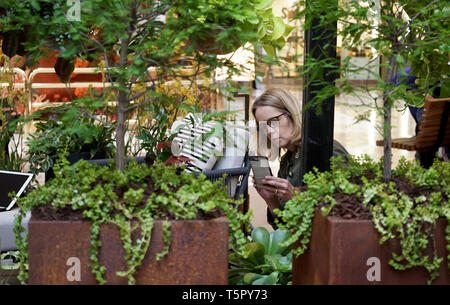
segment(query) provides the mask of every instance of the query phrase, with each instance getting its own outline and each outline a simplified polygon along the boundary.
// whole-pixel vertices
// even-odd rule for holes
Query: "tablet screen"
[[[15,203],[16,199],[11,199],[8,194],[15,191],[17,196],[20,196],[30,182],[33,175],[28,173],[24,173],[11,171],[0,171],[0,210],[10,210]]]

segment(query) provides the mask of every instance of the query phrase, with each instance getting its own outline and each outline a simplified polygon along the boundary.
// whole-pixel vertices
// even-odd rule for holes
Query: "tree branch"
[[[144,101],[139,103],[133,104],[130,106],[126,107],[124,111],[127,112],[134,109],[147,104],[156,99],[156,97],[151,97]]]
[[[79,109],[81,110],[81,115],[82,115],[89,118],[99,122],[103,124],[104,125],[109,128],[113,127],[113,125],[112,125],[106,121],[103,120],[94,115],[90,114],[87,110],[83,109]]]
[[[400,31],[400,33],[401,33],[405,32],[408,27],[410,27],[411,23],[417,18],[421,15],[431,6],[437,3],[442,0],[433,0],[433,1],[429,3],[413,16],[404,26]],[[403,42],[406,37],[406,33],[405,33],[400,40],[400,42]]]
[[[79,32],[80,35],[91,40],[95,43],[100,46],[101,49],[103,49],[103,53],[105,62],[105,67],[106,71],[109,71],[109,66],[108,59],[105,46],[102,44],[96,39],[82,32]],[[110,83],[114,83],[113,82],[108,72],[107,75],[107,76]]]

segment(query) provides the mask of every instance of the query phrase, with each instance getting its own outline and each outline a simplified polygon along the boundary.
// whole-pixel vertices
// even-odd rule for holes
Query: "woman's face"
[[[280,109],[270,106],[261,106],[256,108],[255,115],[256,124],[260,127],[260,133],[265,126],[268,138],[268,140],[275,144],[281,148],[286,148],[290,143],[294,129],[293,127],[293,123],[287,113],[280,110]],[[267,125],[261,123],[263,122],[267,122]]]

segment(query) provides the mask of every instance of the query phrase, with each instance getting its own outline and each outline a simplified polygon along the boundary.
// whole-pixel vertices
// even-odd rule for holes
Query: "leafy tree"
[[[126,123],[130,113],[137,108],[146,105],[160,105],[163,109],[169,102],[183,108],[183,100],[177,100],[158,89],[161,84],[169,80],[180,79],[193,84],[203,77],[209,78],[217,67],[228,67],[228,75],[239,73],[239,67],[226,58],[220,58],[206,51],[199,51],[197,47],[201,40],[214,29],[224,30],[214,37],[218,43],[225,44],[226,50],[231,51],[248,42],[257,43],[254,25],[263,24],[260,35],[266,39],[265,47],[278,48],[283,42],[283,35],[290,30],[280,25],[279,19],[270,23],[269,9],[271,1],[234,1],[230,4],[226,1],[157,0],[94,0],[90,1],[44,0],[30,0],[24,1],[6,0],[0,4],[1,21],[0,30],[4,37],[3,48],[9,56],[23,50],[31,64],[51,51],[56,49],[59,53],[55,69],[62,81],[68,81],[73,70],[73,62],[75,58],[104,61],[103,65],[107,81],[112,83],[111,89],[117,102],[116,154],[116,168],[124,169]],[[252,13],[250,8],[255,6],[266,11],[260,15]],[[250,18],[250,23],[245,21],[238,13],[240,9]],[[181,69],[190,64],[191,70]],[[270,29],[273,35],[266,35]],[[237,90],[232,86],[226,86],[233,90]],[[204,21],[212,19],[213,23]],[[149,67],[155,68],[152,72]]]
[[[383,119],[383,126],[377,127],[384,139],[384,162],[383,175],[387,178],[391,178],[391,110],[399,99],[404,100],[403,109],[407,105],[422,106],[426,94],[431,93],[436,86],[441,86],[441,96],[449,94],[449,79],[442,77],[450,74],[450,67],[448,63],[448,55],[450,51],[450,34],[449,17],[450,7],[447,1],[405,0],[387,0],[383,1],[367,0],[340,0],[336,10],[329,10],[329,0],[321,0],[309,1],[301,0],[296,3],[298,8],[296,18],[302,19],[305,29],[320,27],[333,27],[338,23],[338,33],[342,38],[342,47],[347,49],[368,47],[375,55],[365,67],[357,67],[351,63],[350,58],[345,58],[342,63],[337,59],[329,58],[325,56],[318,59],[307,57],[303,66],[300,67],[300,75],[310,75],[308,85],[321,88],[315,91],[315,98],[311,101],[311,105],[320,105],[326,98],[340,93],[353,94],[361,99],[361,106],[376,110]],[[355,73],[366,71],[377,80],[378,84],[373,87],[352,85],[348,83],[350,72]],[[392,80],[399,72],[405,80],[404,68],[412,66],[412,75],[419,77],[414,91],[406,86],[406,81],[397,86]],[[326,82],[322,72],[325,67],[332,68],[330,72],[340,76],[335,83]],[[380,67],[383,72],[381,74],[374,72],[373,67]],[[367,119],[368,112],[361,114],[360,119]]]

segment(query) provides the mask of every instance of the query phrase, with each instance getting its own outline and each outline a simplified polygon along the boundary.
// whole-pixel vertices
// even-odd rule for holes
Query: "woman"
[[[270,225],[276,230],[274,209],[283,209],[284,203],[292,199],[295,190],[299,191],[302,180],[300,173],[301,160],[300,156],[301,146],[301,122],[302,114],[301,105],[292,94],[285,90],[276,88],[267,90],[253,102],[252,112],[255,119],[258,132],[266,132],[268,143],[286,151],[281,159],[278,177],[267,176],[262,181],[263,185],[258,188],[253,177],[253,184],[257,191],[266,202],[268,207],[267,218]],[[340,143],[334,140],[333,151],[333,156],[342,156],[344,160],[347,160],[347,151]]]

